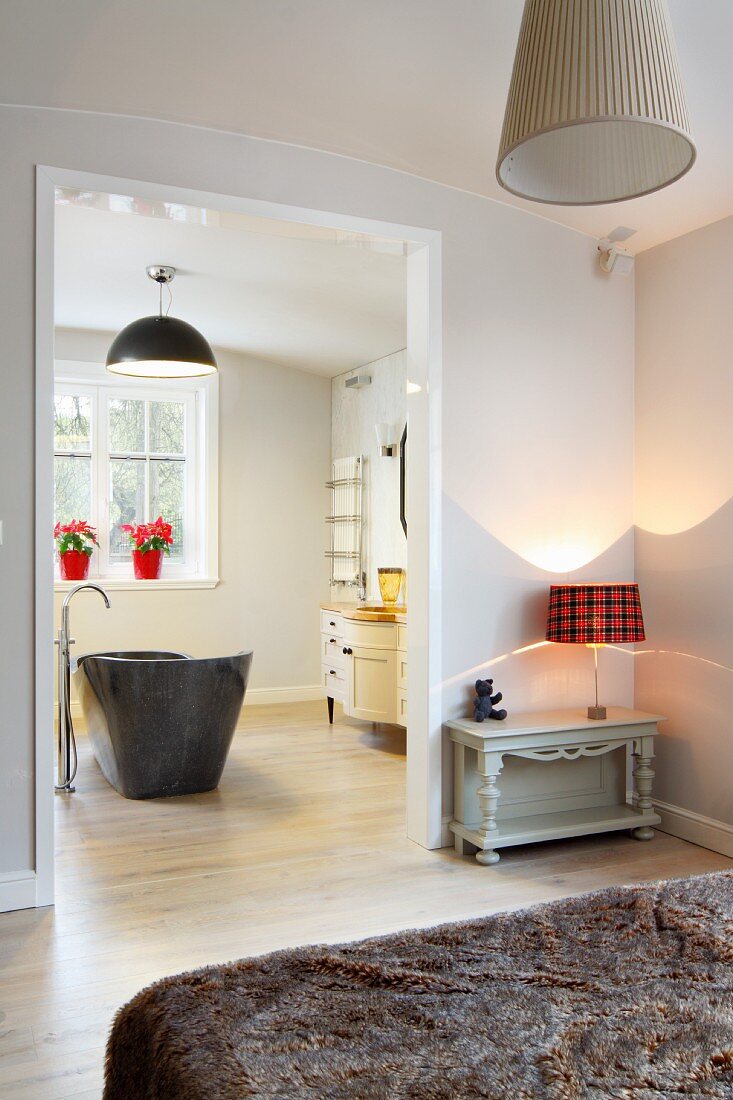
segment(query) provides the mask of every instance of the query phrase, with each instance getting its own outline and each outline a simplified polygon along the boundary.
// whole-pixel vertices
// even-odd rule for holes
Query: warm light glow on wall
[[[530,652],[550,646],[552,643],[545,640],[541,640],[518,648],[512,651],[501,654],[462,671],[454,676],[444,679],[440,687],[445,688],[459,683],[468,682],[475,678],[481,678],[480,673],[486,673],[490,668],[513,657],[520,656]]]
[[[681,488],[679,481],[674,485],[659,485],[656,492],[637,494],[636,525],[651,534],[662,535],[679,534],[692,529],[707,520],[733,497],[733,484],[716,485],[719,471],[713,478],[707,478],[707,471],[701,472],[699,480],[692,486]]]
[[[550,574],[564,576],[586,566],[604,554],[632,529],[630,463],[611,461],[604,467],[595,454],[578,456],[574,461],[559,461],[557,451],[548,446],[547,454],[517,455],[515,462],[498,463],[477,462],[468,468],[466,463],[449,472],[447,493],[488,536],[534,568]],[[515,457],[507,446],[509,458]],[[628,480],[623,476],[628,469]]]
[[[528,546],[522,557],[545,571],[560,574],[570,573],[589,563],[608,547],[603,545],[596,545],[590,537],[583,538],[579,536],[575,539],[559,539],[555,542],[549,540],[545,543],[538,543],[534,546]]]

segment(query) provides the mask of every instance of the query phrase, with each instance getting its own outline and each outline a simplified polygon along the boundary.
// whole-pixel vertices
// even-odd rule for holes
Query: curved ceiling
[[[583,209],[538,207],[505,194],[494,181],[494,164],[523,0],[209,0],[127,0],[123,3],[97,0],[5,0],[0,39],[0,102],[90,110],[192,123],[305,145],[379,163],[517,205],[599,237],[620,223],[638,228],[630,246],[637,251],[733,213],[733,133],[730,126],[733,83],[729,54],[733,31],[733,4],[728,0],[668,0],[680,53],[699,160],[686,178],[662,192],[626,203]]]

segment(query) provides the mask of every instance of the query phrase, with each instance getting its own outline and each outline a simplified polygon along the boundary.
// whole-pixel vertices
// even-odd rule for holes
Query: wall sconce
[[[385,423],[380,423],[375,425],[375,429],[379,453],[381,457],[394,457],[396,452],[397,446],[396,442],[391,441],[394,435],[394,430],[391,424]]]
[[[598,245],[599,259],[601,270],[608,274],[615,272],[622,275],[629,275],[633,269],[634,263],[634,256],[606,240],[601,240]]]
[[[608,274],[615,272],[622,275],[629,275],[633,269],[634,263],[634,256],[625,249],[617,246],[634,235],[636,231],[630,227],[618,226],[609,235],[598,242],[599,259],[601,270]]]

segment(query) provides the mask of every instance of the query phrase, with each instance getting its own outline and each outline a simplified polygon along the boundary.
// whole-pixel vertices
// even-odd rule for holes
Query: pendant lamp
[[[209,343],[198,330],[186,322],[163,314],[162,305],[162,291],[164,284],[169,287],[177,270],[171,266],[156,265],[146,268],[149,277],[159,284],[159,315],[140,318],[123,328],[113,341],[107,356],[106,367],[110,373],[141,378],[182,378],[202,376],[216,373],[218,369],[215,357]]]
[[[496,171],[499,184],[511,193],[537,202],[564,205],[592,205],[626,200],[653,192],[677,180],[691,168],[697,152],[691,135],[675,45],[665,0],[526,0],[510,85]]]

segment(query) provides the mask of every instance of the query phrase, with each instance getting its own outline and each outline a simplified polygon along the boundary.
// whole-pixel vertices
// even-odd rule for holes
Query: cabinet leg
[[[637,754],[634,758],[635,765],[633,771],[637,799],[636,800],[637,808],[643,812],[650,812],[654,809],[651,796],[652,790],[652,785],[655,773],[652,767],[653,757]],[[646,824],[632,830],[632,836],[636,839],[642,841],[651,840],[654,836],[654,830]]]
[[[502,760],[499,754],[491,753],[479,754],[479,768],[481,775],[481,784],[478,788],[477,794],[482,817],[481,824],[478,831],[481,837],[489,841],[498,839],[498,827],[496,819],[498,804],[501,792],[497,784],[497,779],[502,767]],[[476,854],[477,861],[483,865],[491,865],[497,863],[500,858],[499,853],[492,848],[479,850]]]
[[[482,865],[494,865],[500,861],[500,856],[498,852],[492,849],[480,850],[477,852],[475,857],[478,863]]]
[[[333,724],[334,706],[334,697],[327,697],[328,715],[330,724]]]

